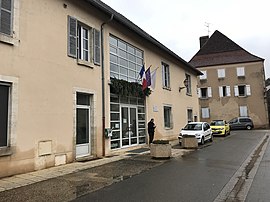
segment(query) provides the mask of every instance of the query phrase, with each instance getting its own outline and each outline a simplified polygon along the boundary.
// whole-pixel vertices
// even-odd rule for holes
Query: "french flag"
[[[147,87],[152,85],[151,78],[152,77],[151,74],[150,69],[151,65],[145,72],[145,69],[144,64],[141,69],[139,74],[142,81],[142,90],[145,90]]]

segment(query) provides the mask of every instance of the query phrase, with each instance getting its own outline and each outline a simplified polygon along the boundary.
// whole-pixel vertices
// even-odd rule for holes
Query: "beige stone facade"
[[[264,67],[262,62],[256,62],[252,63],[248,63],[228,65],[221,65],[205,68],[200,68],[200,70],[207,73],[207,79],[201,79],[198,76],[198,92],[202,88],[210,88],[212,92],[210,96],[207,92],[206,97],[201,96],[199,99],[201,108],[209,108],[209,118],[202,118],[202,120],[209,122],[215,119],[223,119],[228,121],[235,117],[242,116],[247,116],[251,117],[253,121],[256,128],[263,128],[267,127],[268,123],[268,119],[267,115],[265,95],[264,90]],[[234,89],[239,87],[237,86],[244,86],[245,90],[247,90],[247,85],[249,89],[245,95],[237,95]],[[244,67],[245,71],[245,76],[237,76],[237,67]],[[226,76],[223,78],[218,78],[218,70],[224,69]],[[242,115],[240,107],[247,108],[247,113]],[[223,95],[223,91],[226,91],[227,95]],[[220,89],[224,87],[225,89]]]
[[[199,110],[198,99],[196,91],[198,71],[153,38],[149,39],[146,33],[126,19],[124,24],[118,22],[124,18],[108,7],[102,8],[103,2],[94,3],[90,1],[46,0],[14,0],[11,11],[13,15],[11,33],[0,33],[0,91],[7,102],[7,112],[0,112],[1,118],[7,119],[7,124],[1,131],[5,131],[4,138],[0,139],[0,177],[8,176],[68,163],[82,159],[89,159],[112,154],[122,150],[139,148],[147,145],[147,122],[153,117],[157,126],[155,139],[176,139],[180,129],[191,119],[199,119]],[[151,70],[158,68],[156,72],[156,87],[150,96],[139,100],[140,104],[132,104],[130,97],[128,103],[120,101],[116,107],[119,111],[113,111],[109,83],[112,76],[112,58],[114,54],[111,40],[117,39],[118,43],[123,42],[128,47],[141,52],[135,61],[136,67],[130,79],[136,78],[144,62],[146,68],[152,65]],[[134,108],[137,123],[142,122],[141,126],[137,124],[136,131],[141,133],[133,138],[129,132],[129,136],[125,142],[122,125],[126,123],[123,112],[126,108],[130,114]],[[120,47],[116,47],[117,66],[123,68],[123,76],[126,70],[132,72],[131,66],[125,67],[125,62],[120,64],[120,59],[126,60],[127,64],[131,63],[133,55],[121,58]],[[113,134],[119,134],[118,139],[113,142],[112,137],[104,138],[104,127],[113,129]],[[169,86],[164,87],[163,68],[164,63],[169,71]],[[189,81],[188,88],[178,89],[184,86],[183,82],[187,77]],[[85,137],[78,137],[86,131],[89,136]],[[119,120],[112,121],[113,112]],[[103,45],[101,39],[102,23],[103,25]],[[104,80],[104,97],[101,89]],[[113,122],[118,128],[111,127]],[[116,148],[111,146],[117,141]],[[104,67],[104,75],[101,74]],[[164,119],[164,109],[166,114]],[[130,117],[126,120],[131,121]]]
[[[263,59],[248,52],[235,43],[230,39],[218,31],[215,31],[211,37],[206,36],[200,38],[201,48],[195,56],[191,59],[190,63],[204,74],[198,77],[198,91],[200,107],[200,112],[201,120],[204,121],[211,122],[211,120],[221,119],[229,121],[235,117],[249,117],[253,120],[255,128],[268,128],[268,121],[266,97],[265,86],[264,59]]]

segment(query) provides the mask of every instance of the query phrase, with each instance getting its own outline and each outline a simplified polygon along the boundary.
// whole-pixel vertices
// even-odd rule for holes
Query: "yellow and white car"
[[[225,136],[230,134],[230,127],[228,123],[224,120],[213,120],[212,122],[211,120],[210,126],[212,130],[213,135],[221,135]]]

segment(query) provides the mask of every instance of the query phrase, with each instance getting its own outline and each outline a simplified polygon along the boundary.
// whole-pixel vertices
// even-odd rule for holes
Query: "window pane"
[[[245,96],[245,86],[238,86],[239,94],[239,96]]]
[[[111,96],[110,98],[110,102],[119,103],[119,97],[117,96]]]
[[[171,108],[169,107],[164,107],[164,123],[165,127],[169,127],[168,128],[172,125],[170,125],[171,121],[170,119],[171,113]]]
[[[113,47],[110,47],[110,51],[111,53],[115,53],[116,54],[117,53],[117,49]]]
[[[136,76],[136,72],[134,71],[129,70],[129,76],[134,78]]]
[[[138,107],[138,113],[145,113],[145,108],[143,107]]]
[[[120,137],[120,131],[114,131],[113,130],[111,139],[119,139]]]
[[[118,65],[111,63],[110,64],[110,70],[114,72],[119,72],[119,69]]]
[[[77,117],[76,140],[76,144],[82,144],[89,143],[89,110],[87,109],[81,109],[77,108]]]
[[[111,149],[121,148],[120,147],[120,141],[119,140],[117,141],[112,141],[111,144]]]
[[[120,49],[119,50],[119,55],[122,57],[127,58],[127,53],[124,51]]]
[[[127,71],[128,71],[126,68],[122,67],[120,67],[120,73],[126,75],[127,75]]]
[[[116,46],[117,46],[117,39],[111,36],[110,37],[110,44]]]
[[[131,53],[135,54],[135,49],[133,47],[129,46],[128,47],[128,52]]]
[[[122,65],[126,67],[127,67],[128,62],[127,61],[127,60],[120,58],[119,59],[120,65]]]
[[[142,65],[143,64],[143,60],[139,58],[136,59],[138,60],[136,60],[138,64]]]
[[[118,46],[122,49],[126,50],[126,44],[124,43],[120,40],[118,42]]]
[[[128,59],[131,61],[136,62],[135,56],[131,54],[128,54]]]
[[[7,140],[8,134],[7,135],[8,129],[8,111],[9,93],[9,88],[11,88],[7,85],[0,85],[0,121],[0,147],[7,146],[8,146]]]
[[[136,54],[137,56],[142,58],[142,51],[136,50]]]
[[[129,62],[129,68],[133,70],[136,70],[136,66],[135,63]]]
[[[111,71],[110,77],[113,78],[117,78],[118,80],[119,76],[117,73],[112,73]]]
[[[119,112],[119,104],[110,104],[110,110],[115,112]]]
[[[139,137],[139,144],[144,144],[146,142],[146,138],[145,137],[141,137],[140,139]]]
[[[110,54],[110,62],[118,63],[117,62],[117,56]]]
[[[77,105],[85,105],[89,106],[90,104],[90,95],[89,94],[81,93],[77,93]]]
[[[119,113],[111,113],[111,121],[116,121],[120,120],[120,116]]]

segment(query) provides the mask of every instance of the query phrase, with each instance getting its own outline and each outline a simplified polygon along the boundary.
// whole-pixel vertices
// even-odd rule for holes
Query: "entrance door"
[[[77,97],[76,116],[76,157],[81,157],[85,156],[90,155],[91,150],[90,137],[90,116],[91,112],[90,107],[90,95],[87,94],[77,93]]]
[[[137,127],[137,109],[136,107],[128,106],[121,106],[121,136],[122,138],[121,143],[122,147],[130,146],[133,145],[138,144]]]

